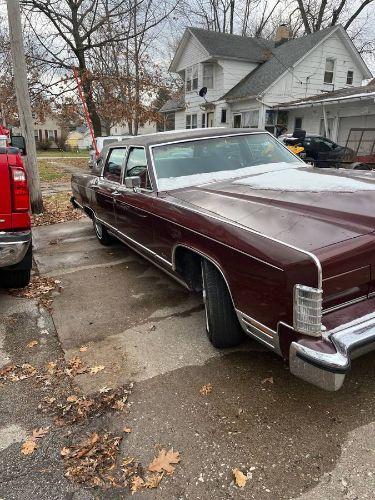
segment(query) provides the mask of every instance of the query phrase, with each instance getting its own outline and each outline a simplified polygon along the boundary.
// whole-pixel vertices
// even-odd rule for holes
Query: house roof
[[[180,97],[175,99],[171,99],[166,102],[160,109],[159,112],[164,113],[166,113],[184,109],[185,103],[185,98],[186,97],[182,96]]]
[[[275,108],[282,109],[280,108],[286,109],[302,107],[321,103],[325,103],[357,99],[373,99],[375,95],[375,81],[374,84],[370,85],[355,87],[345,88],[330,92],[322,93],[293,101],[275,106]]]
[[[198,40],[206,50],[210,56],[220,58],[228,58],[253,62],[264,62],[267,58],[267,54],[268,50],[273,48],[275,44],[274,41],[260,38],[254,38],[231,34],[215,32],[193,27],[187,28]]]
[[[338,29],[338,25],[308,35],[287,41],[272,49],[273,56],[267,61],[246,76],[235,86],[221,98],[226,100],[237,99],[252,96],[257,96],[269,87],[275,80],[296,63],[329,34]]]

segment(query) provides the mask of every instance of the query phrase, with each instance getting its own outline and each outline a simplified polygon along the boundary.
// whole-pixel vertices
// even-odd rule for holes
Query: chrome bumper
[[[14,265],[19,263],[25,256],[30,244],[31,240],[31,232],[29,229],[28,231],[6,232],[0,232],[0,267],[6,267]]]
[[[346,373],[351,369],[351,360],[375,349],[375,313],[371,313],[334,329],[324,334],[323,338],[327,343],[326,345],[330,347],[331,352],[324,352],[313,348],[313,343],[307,341],[301,340],[297,342],[292,342],[290,349],[290,369],[293,374],[306,381],[326,390],[333,391],[340,389],[343,384]]]

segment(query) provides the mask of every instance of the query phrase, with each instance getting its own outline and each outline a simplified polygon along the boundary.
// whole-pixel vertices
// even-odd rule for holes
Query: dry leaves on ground
[[[273,377],[269,377],[264,379],[263,379],[261,383],[263,384],[267,383],[272,384],[274,384],[274,380]]]
[[[32,435],[24,442],[21,449],[21,453],[25,455],[29,455],[34,453],[38,446],[37,444],[37,440],[43,438],[49,431],[49,427],[41,427],[32,431]]]
[[[36,375],[37,369],[30,364],[29,363],[25,363],[21,365],[16,365],[11,363],[4,366],[0,369],[0,381],[10,381],[14,382],[32,377]]]
[[[104,393],[98,392],[93,394],[88,397],[72,394],[62,401],[58,401],[54,398],[46,398],[40,408],[46,413],[51,413],[55,418],[56,425],[63,426],[81,422],[95,415],[97,417],[109,411],[120,411],[124,409],[130,392],[129,387],[119,387],[121,388],[111,389]]]
[[[35,226],[46,225],[80,219],[84,216],[81,211],[73,208],[70,202],[71,193],[67,192],[47,196],[43,196],[43,200],[44,210],[42,214],[32,216],[32,224]]]
[[[68,376],[72,377],[77,375],[85,373],[88,371],[88,367],[84,362],[79,356],[74,356],[74,357],[70,359],[67,363],[67,369],[66,367],[65,372]]]
[[[237,468],[236,468],[231,472],[233,472],[235,483],[238,487],[243,488],[246,484],[247,480],[247,476],[244,474],[243,474],[241,470]]]
[[[105,368],[105,366],[103,365],[98,365],[90,367],[90,374],[96,374],[104,370]]]
[[[119,481],[115,478],[114,471],[116,467],[116,463],[119,450],[119,446],[122,438],[114,435],[108,432],[102,434],[92,433],[88,438],[77,444],[69,447],[65,447],[60,451],[64,462],[65,476],[71,480],[78,483],[105,488],[119,485]]]
[[[50,310],[52,302],[52,292],[56,290],[57,291],[62,292],[61,281],[55,279],[50,277],[37,276],[33,276],[28,286],[24,288],[20,289],[11,289],[10,291],[11,295],[26,298],[37,299],[41,305]]]
[[[176,468],[172,464],[176,464],[180,462],[180,457],[178,451],[174,452],[173,449],[167,450],[163,449],[159,451],[158,456],[154,458],[154,460],[149,464],[148,469],[151,472],[160,472],[164,471],[168,474],[172,474]]]
[[[29,342],[28,342],[27,346],[28,348],[32,348],[38,345],[38,341],[37,340],[33,340]]]
[[[207,395],[212,392],[213,387],[211,383],[210,383],[203,385],[199,391],[201,395]]]

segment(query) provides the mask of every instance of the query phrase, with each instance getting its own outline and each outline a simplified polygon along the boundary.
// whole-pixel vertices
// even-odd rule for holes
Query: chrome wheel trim
[[[94,223],[94,227],[96,234],[99,239],[102,239],[103,235],[103,230],[102,225],[95,220]]]
[[[201,266],[202,280],[202,294],[205,312],[206,325],[206,329],[209,334],[210,329],[209,326],[208,312],[207,303],[207,296],[205,278],[203,268],[203,262]]]

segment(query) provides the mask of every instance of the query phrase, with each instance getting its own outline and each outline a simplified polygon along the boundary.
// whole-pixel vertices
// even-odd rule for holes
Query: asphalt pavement
[[[209,343],[204,332],[204,315],[201,297],[189,293],[151,264],[121,244],[103,248],[95,238],[90,221],[84,220],[34,228],[34,253],[37,273],[60,282],[54,292],[51,312],[40,306],[36,299],[0,294],[0,368],[8,363],[20,366],[27,362],[38,370],[37,375],[21,380],[0,382],[0,499],[123,498],[131,494],[128,489],[116,486],[106,489],[75,482],[67,477],[60,450],[92,432],[130,430],[122,436],[118,460],[133,456],[144,470],[161,448],[178,450],[181,458],[172,475],[165,474],[158,487],[137,492],[134,498],[201,499],[353,499],[375,498],[374,353],[356,360],[342,390],[333,394],[324,392],[293,377],[281,359],[250,339],[237,349],[216,350]],[[78,394],[84,397],[131,384],[132,388],[124,411],[109,411],[71,425],[59,427],[51,414],[43,411],[43,401]],[[39,376],[50,362],[58,360],[67,366],[77,357],[91,369],[74,372],[51,381]],[[33,454],[25,455],[20,450],[32,431],[41,427],[49,430]],[[248,477],[243,489],[235,485],[232,471],[237,467]],[[39,344],[27,348],[34,339]]]

